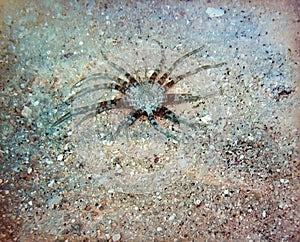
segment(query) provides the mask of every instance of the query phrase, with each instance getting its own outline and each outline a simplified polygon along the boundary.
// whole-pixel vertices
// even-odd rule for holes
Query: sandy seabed
[[[0,1],[1,18],[0,31],[1,112],[0,127],[1,148],[0,153],[0,174],[1,198],[0,241],[300,241],[299,178],[299,58],[299,2],[290,0],[276,1],[158,1]],[[202,46],[202,50],[181,62],[171,74],[177,76],[203,65],[225,64],[219,67],[201,71],[182,80],[171,89],[169,93],[186,93],[203,96],[202,100],[167,106],[180,118],[196,125],[177,125],[163,119],[158,119],[160,126],[175,134],[177,139],[171,140],[153,128],[145,118],[141,118],[128,128],[124,129],[114,142],[106,139],[128,115],[129,110],[112,110],[92,117],[82,122],[82,115],[75,116],[57,126],[52,125],[62,115],[79,107],[117,97],[116,92],[100,90],[89,92],[70,102],[66,101],[74,91],[74,85],[83,78],[99,73],[121,76],[125,74],[117,71],[101,56],[101,50],[112,61],[134,75],[145,78],[156,69],[163,58],[163,71],[167,71],[179,57]],[[103,79],[85,81],[79,88],[94,90]]]

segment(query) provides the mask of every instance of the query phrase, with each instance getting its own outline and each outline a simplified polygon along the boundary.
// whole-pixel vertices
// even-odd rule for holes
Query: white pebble
[[[193,203],[197,206],[199,206],[200,205],[202,201],[198,199]]]
[[[21,115],[26,118],[29,118],[31,116],[32,112],[32,111],[29,107],[25,106],[24,107],[21,112]]]
[[[229,190],[225,189],[227,190],[224,190],[223,194],[224,192],[224,195],[228,195],[229,194]]]
[[[33,170],[30,166],[27,170],[27,173],[30,174],[31,174]]]
[[[53,164],[53,161],[47,158],[46,158],[40,162],[42,163],[46,163],[48,165]]]
[[[286,184],[290,182],[289,181],[288,179],[280,179],[280,181],[282,184]]]
[[[119,234],[115,234],[112,236],[112,240],[115,242],[120,240],[121,239],[121,235]]]
[[[219,17],[223,15],[224,15],[225,11],[223,9],[217,8],[208,7],[206,10],[206,13],[210,18]]]
[[[212,121],[212,117],[209,115],[205,115],[207,116],[201,117],[201,121],[203,124],[207,124]]]
[[[59,154],[57,157],[57,161],[62,161],[63,159],[63,154]]]
[[[173,214],[169,217],[169,221],[171,221],[175,219],[176,215],[177,214]]]
[[[48,187],[53,187],[55,181],[54,180],[50,180],[49,184],[48,182]]]
[[[114,189],[110,189],[107,191],[109,194],[113,194],[114,193]]]

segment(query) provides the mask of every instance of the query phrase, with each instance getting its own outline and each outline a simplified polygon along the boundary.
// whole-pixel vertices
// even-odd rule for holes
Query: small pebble
[[[63,154],[59,154],[57,157],[57,161],[62,161],[63,159]]]
[[[30,166],[27,170],[27,173],[30,174],[31,174],[33,170]]]
[[[206,13],[210,18],[219,17],[223,15],[224,15],[225,11],[223,9],[217,8],[208,7],[206,10]]]
[[[209,115],[205,115],[207,116],[201,117],[201,121],[205,124],[207,124],[212,121],[212,117]]]
[[[225,189],[227,190],[224,190],[223,194],[224,192],[224,195],[228,195],[229,194],[229,190]]]
[[[48,187],[53,187],[55,181],[54,180],[50,180],[49,184],[48,182]]]
[[[199,206],[200,205],[202,201],[198,199],[193,203],[197,206]]]
[[[280,181],[282,184],[286,184],[290,182],[289,181],[288,179],[280,179]]]
[[[53,161],[47,158],[46,157],[43,161],[42,159],[42,163],[46,163],[48,165],[53,164]]]
[[[113,194],[114,193],[114,189],[110,189],[107,191],[109,194]]]
[[[175,219],[176,215],[177,214],[173,214],[169,217],[169,221],[171,221]]]
[[[112,240],[115,242],[120,240],[121,239],[121,235],[119,234],[115,234],[112,236]]]
[[[22,111],[21,110],[21,115],[26,118],[29,118],[31,116],[32,112],[32,111],[29,107],[25,106],[24,107]]]
[[[21,25],[19,27],[18,25],[18,29],[21,31],[24,31],[25,27]]]
[[[162,231],[162,228],[161,227],[157,227],[157,231],[160,232]]]

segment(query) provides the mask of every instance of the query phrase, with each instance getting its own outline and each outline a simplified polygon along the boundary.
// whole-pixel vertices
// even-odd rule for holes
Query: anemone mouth
[[[165,101],[165,90],[161,85],[156,83],[152,84],[148,82],[145,82],[138,85],[131,87],[126,93],[126,99],[128,103],[133,109],[147,111],[145,112],[150,113],[163,105]]]

